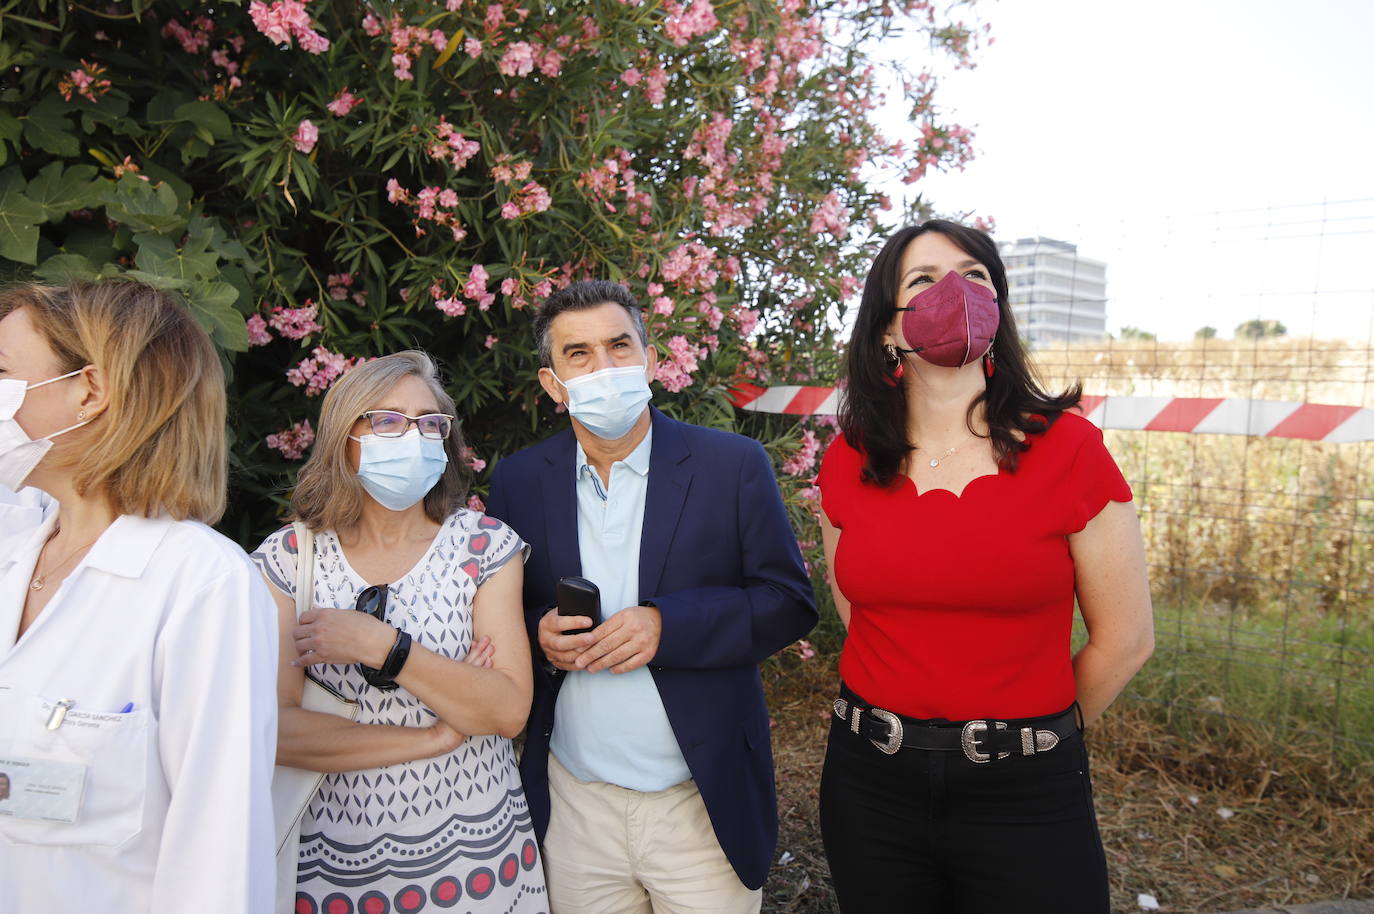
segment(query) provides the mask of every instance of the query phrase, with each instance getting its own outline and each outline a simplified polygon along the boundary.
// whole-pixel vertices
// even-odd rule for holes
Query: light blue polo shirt
[[[645,666],[623,674],[578,671],[566,673],[557,699],[550,751],[578,780],[608,783],[643,792],[660,791],[691,777],[649,669]],[[652,429],[625,459],[612,464],[609,487],[604,486],[579,443],[576,450],[578,533],[582,575],[599,586],[603,620],[639,602],[639,556],[648,482]]]

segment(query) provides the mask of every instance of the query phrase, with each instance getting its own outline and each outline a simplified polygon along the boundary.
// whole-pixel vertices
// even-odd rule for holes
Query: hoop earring
[[[986,379],[991,379],[994,375],[996,370],[995,357],[995,353],[991,344],[983,359],[983,365]]]
[[[884,381],[890,386],[896,386],[904,376],[904,364],[894,344],[888,343],[883,346],[887,357],[889,369],[888,373],[884,376]]]

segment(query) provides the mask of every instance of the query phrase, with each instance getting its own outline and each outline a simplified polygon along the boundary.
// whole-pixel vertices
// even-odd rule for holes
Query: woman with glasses
[[[0,797],[0,911],[160,914],[189,910],[218,914],[260,914],[271,909],[274,877],[270,788],[275,741],[276,607],[243,550],[208,527],[220,517],[226,502],[225,389],[219,354],[194,317],[164,293],[138,282],[111,281],[62,287],[20,286],[0,294],[0,771],[5,772],[8,798]]]
[[[462,441],[454,422],[454,407],[426,354],[409,350],[364,363],[341,378],[324,397],[316,440],[292,497],[293,518],[314,531],[313,609],[295,618],[297,540],[290,526],[269,537],[254,555],[280,607],[279,764],[328,773],[301,824],[296,909],[311,914],[436,911],[459,905],[467,911],[547,911],[542,870],[510,739],[522,729],[530,707],[532,670],[521,610],[523,543],[510,527],[463,506]],[[300,708],[305,673],[361,706],[357,722]]]

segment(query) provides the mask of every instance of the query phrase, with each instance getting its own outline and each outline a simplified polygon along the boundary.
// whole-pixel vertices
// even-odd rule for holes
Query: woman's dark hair
[[[1056,397],[1044,391],[1017,332],[1010,305],[1006,272],[995,243],[985,232],[939,218],[898,230],[888,240],[870,268],[846,357],[845,376],[846,388],[839,414],[839,426],[849,444],[865,454],[863,478],[885,487],[903,471],[904,460],[916,445],[906,438],[906,393],[904,384],[892,385],[889,361],[883,347],[883,336],[895,316],[901,258],[909,243],[926,232],[938,232],[988,269],[997,297],[1001,320],[993,342],[996,371],[981,394],[970,403],[966,420],[972,433],[972,416],[979,402],[984,403],[990,438],[998,465],[1015,472],[1019,455],[1030,446],[1013,433],[1039,434],[1080,401],[1082,385],[1075,385]]]

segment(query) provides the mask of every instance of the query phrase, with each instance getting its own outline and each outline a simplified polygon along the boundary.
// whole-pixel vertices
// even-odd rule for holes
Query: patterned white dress
[[[498,735],[471,737],[450,754],[390,766],[328,775],[302,821],[296,914],[412,914],[450,909],[498,914],[544,914],[548,909],[542,866],[511,740]],[[410,633],[415,643],[455,660],[466,656],[472,641],[472,602],[478,586],[510,559],[523,556],[527,548],[511,527],[463,508],[446,520],[428,551],[402,579],[390,584],[385,621]],[[360,702],[359,723],[428,726],[437,720],[435,713],[403,688],[382,692],[368,685],[355,665],[317,665],[312,673],[328,686]],[[350,567],[333,531],[315,537],[314,604],[350,608],[368,583]],[[271,535],[252,556],[270,581],[293,597],[297,547],[290,527]]]

